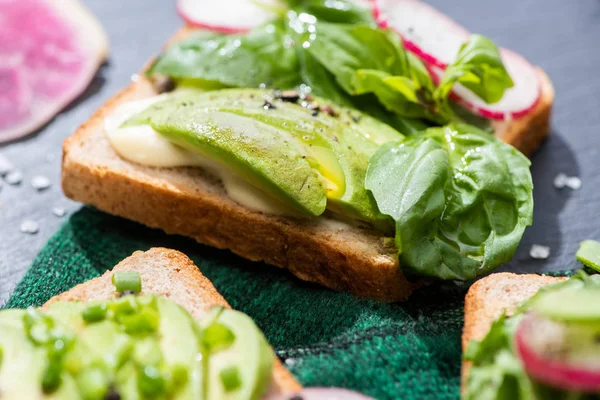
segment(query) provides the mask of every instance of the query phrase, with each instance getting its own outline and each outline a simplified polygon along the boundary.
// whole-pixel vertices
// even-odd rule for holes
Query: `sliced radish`
[[[197,27],[223,33],[244,33],[252,29],[277,17],[277,11],[285,10],[286,4],[281,0],[230,0],[217,2],[213,2],[206,0],[177,0],[177,11],[187,24]],[[354,3],[369,9],[373,6],[373,0],[350,0]],[[335,6],[334,2],[331,3]]]
[[[297,399],[308,400],[375,400],[372,398],[346,389],[336,388],[330,388],[315,387],[311,388],[306,388],[299,392],[276,396],[267,398],[267,400],[293,400]]]
[[[446,67],[455,60],[462,44],[469,40],[470,34],[466,29],[425,3],[414,0],[375,0],[374,14],[380,25],[387,26],[401,34],[406,49],[412,52],[423,60],[432,75],[434,82],[438,83]],[[456,85],[451,98],[472,112],[489,119],[508,120],[519,118],[531,112],[540,100],[541,94],[541,83],[536,69],[519,55],[506,49],[501,49],[501,55],[506,68],[514,82],[514,86],[506,91],[502,99],[495,104],[487,104],[474,93],[461,85]]]
[[[76,0],[0,0],[0,142],[17,139],[37,129],[45,124],[83,92],[94,76],[98,67],[106,59],[107,49],[107,39],[97,20]]]
[[[519,55],[507,49],[501,49],[501,55],[505,66],[514,83],[513,87],[506,90],[501,100],[493,104],[487,104],[474,93],[460,84],[455,85],[450,98],[472,112],[485,118],[499,120],[507,120],[516,119],[528,114],[536,107],[541,97],[541,84],[539,76],[535,68]],[[427,66],[434,82],[438,84],[444,72],[443,70],[435,66]]]
[[[426,63],[443,69],[455,59],[461,45],[469,39],[470,32],[446,16],[427,4],[416,0],[375,0],[374,15],[380,25],[396,30],[403,38],[405,48],[421,58]]]
[[[277,15],[274,10],[282,8],[281,2],[277,0],[234,0],[220,1],[198,0],[178,0],[177,5],[177,10],[179,14],[189,25],[225,33],[239,33],[248,31],[255,27],[275,18]]]
[[[597,336],[597,327],[588,327],[588,332],[578,332],[574,335],[569,332],[569,326],[540,317],[529,313],[519,324],[515,338],[517,352],[528,375],[548,385],[568,390],[588,392],[600,392],[600,355],[594,341]],[[573,360],[573,354],[569,354],[573,345],[582,345],[581,341],[589,341],[589,349],[579,354],[580,360]],[[579,343],[573,343],[576,339]]]

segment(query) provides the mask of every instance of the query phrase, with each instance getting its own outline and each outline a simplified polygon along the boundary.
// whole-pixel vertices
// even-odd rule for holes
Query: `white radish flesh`
[[[177,5],[178,14],[190,25],[224,33],[239,33],[248,31],[255,27],[276,18],[277,13],[273,10],[281,9],[282,5],[278,0],[231,0],[221,1],[199,0],[178,0]]]
[[[374,13],[380,25],[384,25],[398,32],[403,38],[405,48],[421,58],[427,64],[436,66],[440,68],[444,68],[455,59],[462,44],[469,39],[470,33],[451,19],[427,4],[414,0],[375,0],[375,9]]]

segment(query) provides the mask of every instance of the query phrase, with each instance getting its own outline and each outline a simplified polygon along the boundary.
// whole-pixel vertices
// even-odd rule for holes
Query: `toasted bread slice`
[[[113,272],[123,270],[139,272],[142,276],[143,282],[142,289],[144,293],[153,293],[164,297],[180,305],[189,311],[193,317],[200,318],[214,306],[230,307],[226,301],[217,291],[210,281],[202,275],[197,266],[186,256],[178,251],[162,248],[153,248],[146,252],[138,251],[122,261],[110,271],[97,278],[76,286],[70,290],[50,299],[44,306],[57,301],[79,301],[84,302],[114,298],[118,295],[115,291],[111,281]],[[268,394],[280,394],[298,391],[301,387],[289,371],[285,369],[279,360],[275,357],[271,386]]]
[[[119,157],[103,134],[103,121],[116,107],[125,102],[155,95],[153,87],[144,77],[140,78],[104,105],[63,144],[62,188],[68,198],[92,205],[108,213],[124,217],[167,232],[191,237],[202,243],[229,250],[245,258],[289,269],[297,277],[341,291],[349,291],[359,296],[372,298],[384,302],[404,300],[420,283],[409,282],[399,269],[396,249],[379,233],[369,229],[329,223],[324,218],[300,219],[273,216],[249,210],[229,198],[219,180],[199,168],[151,168],[131,163]],[[548,122],[554,94],[551,84],[544,72],[540,72],[540,79],[544,82],[542,99],[533,113],[517,121],[497,123],[498,135],[526,152],[534,150],[548,133]],[[184,28],[174,37],[179,40],[190,32]]]
[[[471,340],[480,340],[484,338],[493,323],[505,311],[509,316],[515,311],[517,307],[532,296],[543,286],[566,279],[562,278],[531,274],[521,275],[510,273],[496,273],[478,281],[471,286],[466,296],[464,309],[465,317],[462,339],[463,353]],[[471,363],[463,361],[462,370],[462,387],[464,388]]]

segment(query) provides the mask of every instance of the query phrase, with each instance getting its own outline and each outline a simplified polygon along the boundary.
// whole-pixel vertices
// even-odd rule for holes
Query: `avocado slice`
[[[127,124],[149,123],[156,128],[155,120],[166,118],[182,109],[199,110],[208,113],[227,113],[254,120],[291,135],[304,150],[306,160],[310,166],[318,175],[326,192],[328,208],[332,211],[377,225],[387,227],[389,218],[380,213],[372,196],[364,186],[364,179],[369,160],[382,143],[401,140],[403,136],[389,126],[355,110],[344,107],[333,106],[321,99],[313,99],[321,107],[325,106],[334,107],[335,116],[324,112],[317,113],[312,109],[270,97],[272,92],[255,89],[228,89],[210,92],[196,92],[188,90],[181,93],[175,93],[168,99],[156,104],[141,114],[132,118]]]
[[[146,122],[171,141],[202,155],[228,168],[248,182],[305,215],[318,216],[324,212],[326,205],[325,190],[317,175],[306,159],[306,154],[290,134],[286,131],[244,116],[222,111],[209,111],[196,107],[187,107],[185,103],[172,103],[168,107],[162,102],[126,122],[123,126],[131,126]]]
[[[206,380],[207,387],[206,400],[258,400],[263,396],[268,388],[273,365],[274,355],[262,333],[255,324],[252,319],[243,313],[227,309],[215,308],[201,321],[200,326],[205,330],[210,327],[219,326],[221,331],[225,331],[224,336],[229,336],[228,340],[224,340],[224,344],[207,351],[207,364]]]
[[[23,318],[27,311],[23,310],[7,310],[0,313],[0,348],[2,348],[2,359],[0,363],[0,375],[2,379],[2,397],[9,399],[32,399],[45,398],[41,385],[43,372],[48,362],[44,350],[36,345],[27,337],[23,322]],[[66,399],[75,399],[80,397],[73,378],[64,370],[61,375],[62,382],[59,388],[47,398]]]

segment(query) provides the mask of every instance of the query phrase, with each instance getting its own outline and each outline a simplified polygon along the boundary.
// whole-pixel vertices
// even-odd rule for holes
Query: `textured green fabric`
[[[179,250],[190,256],[232,306],[252,316],[265,333],[278,355],[304,386],[339,386],[354,389],[380,399],[458,399],[461,356],[460,337],[463,321],[464,288],[453,284],[429,287],[417,292],[407,303],[387,305],[332,291],[298,280],[285,271],[242,259],[228,252],[204,246],[184,238],[172,236],[84,207],[72,216],[41,252],[8,301],[5,307],[23,307],[42,304],[50,297],[100,274],[136,250],[146,250],[157,245]]]

